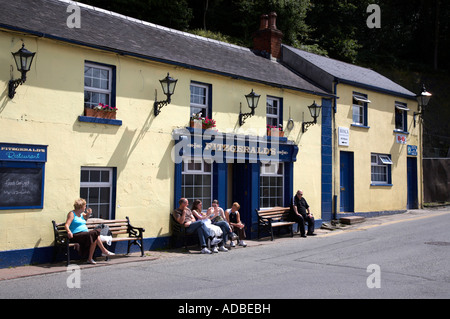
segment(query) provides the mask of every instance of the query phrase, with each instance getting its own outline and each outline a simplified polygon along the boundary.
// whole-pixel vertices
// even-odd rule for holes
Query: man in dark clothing
[[[306,237],[305,232],[305,222],[309,223],[308,224],[308,229],[307,236],[315,236],[314,231],[314,218],[310,211],[309,206],[307,202],[303,197],[303,190],[298,190],[296,194],[292,199],[291,204],[291,209],[289,217],[291,221],[297,221],[300,232],[301,237]]]

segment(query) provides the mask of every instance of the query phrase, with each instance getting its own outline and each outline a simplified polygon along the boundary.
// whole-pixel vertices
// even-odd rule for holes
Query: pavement
[[[319,229],[314,230],[318,237],[336,236],[345,232],[354,231],[361,231],[370,228],[423,219],[445,214],[450,214],[450,206],[445,206],[428,209],[409,210],[405,213],[360,219],[356,219],[354,223],[347,221],[343,223],[326,223]],[[199,246],[191,246],[186,250],[182,248],[153,251],[147,251],[143,257],[140,256],[140,252],[132,253],[128,255],[117,255],[112,257],[107,261],[103,258],[97,258],[97,265],[88,264],[83,261],[72,261],[71,265],[77,265],[82,269],[86,269],[96,267],[112,267],[119,264],[140,262],[156,260],[168,258],[182,258],[187,254],[200,254]],[[64,262],[59,263],[44,264],[5,268],[0,269],[0,281],[62,272],[66,272],[68,269]],[[308,240],[308,238],[301,238],[296,233],[293,238],[287,234],[279,237],[275,236],[275,240],[271,241],[269,237],[263,238],[260,240],[246,240],[247,247],[237,247],[231,249],[230,254],[235,249],[252,249],[252,247],[264,245],[275,245],[281,241],[304,240]]]

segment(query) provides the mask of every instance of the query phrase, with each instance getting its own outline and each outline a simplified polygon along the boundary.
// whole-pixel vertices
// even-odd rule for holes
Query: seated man
[[[173,211],[173,215],[176,221],[181,224],[186,228],[187,233],[191,234],[197,231],[200,244],[202,248],[201,253],[205,254],[209,254],[213,253],[207,248],[207,242],[208,238],[212,238],[211,245],[214,245],[221,241],[216,238],[214,238],[209,229],[202,221],[196,221],[191,211],[188,207],[189,201],[185,198],[181,198],[179,201],[179,207]]]
[[[314,231],[314,218],[310,211],[309,205],[303,197],[303,190],[298,190],[296,194],[292,199],[291,204],[291,209],[289,217],[291,221],[297,222],[300,231],[301,237],[306,237],[305,232],[305,222],[308,222],[308,230],[307,235],[311,236],[315,236]]]

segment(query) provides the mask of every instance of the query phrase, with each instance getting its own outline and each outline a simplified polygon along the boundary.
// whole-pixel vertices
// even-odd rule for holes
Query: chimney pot
[[[268,20],[269,18],[267,14],[262,14],[264,15],[261,15],[260,23],[260,27],[259,30],[263,30],[268,28]]]
[[[277,14],[275,12],[271,12],[269,15],[269,28],[272,29],[277,30],[276,24]]]

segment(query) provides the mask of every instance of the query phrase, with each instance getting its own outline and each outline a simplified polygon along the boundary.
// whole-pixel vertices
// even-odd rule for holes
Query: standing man
[[[298,190],[296,194],[292,199],[291,203],[290,220],[297,222],[300,231],[301,237],[306,237],[306,235],[311,236],[315,236],[314,231],[314,218],[310,211],[309,206],[307,202],[303,197],[303,190]],[[305,236],[305,222],[309,223],[308,224],[308,231]]]
[[[207,248],[207,242],[208,238],[211,239],[211,246],[216,244],[221,241],[215,238],[214,238],[207,226],[201,221],[196,221],[191,211],[188,207],[189,201],[185,198],[181,198],[179,201],[179,207],[173,211],[173,215],[175,219],[179,224],[183,225],[186,229],[187,233],[191,234],[197,232],[200,243],[202,248],[201,253],[205,254],[209,254],[213,253]]]

